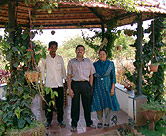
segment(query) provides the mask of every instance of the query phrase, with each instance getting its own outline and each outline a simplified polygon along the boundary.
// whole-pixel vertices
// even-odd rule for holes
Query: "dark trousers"
[[[72,81],[71,86],[72,89],[74,93],[74,98],[72,98],[71,113],[71,117],[72,121],[71,124],[72,126],[76,126],[77,128],[77,122],[79,121],[80,111],[80,96],[81,96],[83,108],[84,110],[84,115],[87,127],[88,126],[94,123],[92,122],[91,117],[91,106],[92,92],[92,88],[89,82],[85,81]]]
[[[63,115],[64,113],[63,108],[64,98],[64,94],[63,87],[60,87],[56,88],[52,88],[52,90],[57,92],[58,94],[58,96],[55,96],[55,101],[55,105],[57,109],[57,118],[58,122],[64,121],[63,120]],[[51,124],[51,122],[53,118],[53,112],[55,108],[54,108],[53,104],[49,105],[45,104],[45,115],[47,119],[47,122]],[[46,95],[45,98],[46,102],[48,103],[51,101],[49,100],[53,100],[54,102],[54,99],[51,99],[51,93],[50,95],[50,93]],[[49,108],[51,111],[48,111]]]

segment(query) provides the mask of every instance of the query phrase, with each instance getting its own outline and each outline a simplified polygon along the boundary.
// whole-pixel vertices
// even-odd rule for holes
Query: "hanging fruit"
[[[54,29],[53,31],[52,29],[51,34],[54,35],[55,33]]]
[[[124,29],[124,34],[130,36],[132,36],[134,32],[134,30],[130,30],[126,29],[125,31]]]

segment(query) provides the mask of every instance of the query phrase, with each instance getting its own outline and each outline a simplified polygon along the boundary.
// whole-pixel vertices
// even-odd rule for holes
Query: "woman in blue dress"
[[[105,116],[104,130],[109,128],[110,116],[111,109],[113,111],[119,111],[120,107],[116,97],[115,90],[116,77],[115,74],[115,69],[113,61],[107,60],[107,53],[106,51],[102,49],[99,53],[99,59],[98,61],[94,63],[94,65],[96,72],[94,75],[93,90],[92,109],[91,107],[92,112],[95,111],[97,112],[97,117],[99,121],[97,125],[98,128],[102,128],[103,124],[103,112]]]

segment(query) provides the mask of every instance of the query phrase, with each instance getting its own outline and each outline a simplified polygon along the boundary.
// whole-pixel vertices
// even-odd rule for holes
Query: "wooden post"
[[[143,37],[142,33],[143,35],[142,20],[142,14],[140,14],[142,13],[138,14],[138,25],[137,32],[138,30],[137,37],[137,45],[136,50],[137,48],[136,57],[136,61],[138,61],[138,64],[136,68],[137,68],[137,95],[131,99],[133,99],[133,119],[135,120],[135,124],[136,126],[143,125],[146,123],[143,117],[142,112],[140,112],[140,108],[142,104],[147,102],[147,98],[146,96],[142,94],[142,67],[143,67],[141,58],[142,56],[142,43]]]
[[[137,41],[137,46],[136,50],[137,48],[136,56],[136,60],[141,60],[142,54],[142,39],[143,41],[142,32],[143,28],[142,27],[142,14],[140,14],[142,13],[138,14],[138,23],[137,21],[138,26]],[[137,66],[137,95],[142,95],[142,62],[139,61],[139,66]]]
[[[11,46],[14,46],[15,37],[16,25],[15,9],[16,4],[14,0],[12,0],[8,2],[8,26],[9,38]],[[10,61],[10,70],[13,71],[16,69],[13,65],[15,61],[14,59],[15,58],[11,56],[12,59]],[[11,78],[14,76],[11,72],[11,76],[10,82],[13,83],[14,83],[14,79],[16,78]],[[13,84],[10,84],[10,88],[11,92],[13,90],[12,85]]]
[[[15,13],[15,1],[9,1],[8,4],[8,26],[9,36],[10,40],[14,41],[15,35],[16,22]]]

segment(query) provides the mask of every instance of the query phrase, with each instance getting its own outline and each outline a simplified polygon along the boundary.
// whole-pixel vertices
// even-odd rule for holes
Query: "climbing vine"
[[[90,47],[96,51],[94,52],[98,52],[100,48],[107,50],[108,54],[107,56],[108,58],[112,58],[112,51],[114,46],[114,42],[118,36],[117,29],[116,31],[116,26],[117,22],[116,19],[111,19],[113,20],[109,20],[106,24],[106,29],[103,29],[99,31],[91,29],[93,30],[90,30],[95,32],[95,35],[91,37],[87,36],[85,36],[82,32],[83,38],[86,44]],[[99,42],[96,42],[97,41]]]
[[[148,101],[163,101],[164,91],[165,91],[164,82],[164,72],[166,68],[166,63],[165,65],[166,59],[164,50],[161,49],[165,47],[166,47],[166,44],[163,43],[162,38],[166,27],[164,25],[164,19],[160,17],[155,17],[150,26],[148,29],[144,30],[144,32],[150,34],[149,37],[150,40],[146,43],[143,46],[142,58],[138,59],[134,62],[134,66],[137,68],[141,63],[143,66],[142,72],[143,74],[143,87],[142,85],[143,90],[143,94],[147,95]],[[137,72],[135,69],[134,73],[130,73],[130,72],[126,70],[126,72],[124,73],[128,78],[128,79],[136,85],[137,77]],[[149,64],[154,62],[157,63],[155,62],[159,63],[159,67],[157,72],[150,72],[149,68]],[[137,47],[137,39],[135,43],[135,44],[132,46]],[[154,40],[154,45],[153,43]],[[154,26],[153,24],[154,22]]]
[[[7,81],[6,95],[6,99],[2,104],[2,112],[0,126],[1,132],[4,132],[8,129],[10,128],[15,129],[19,129],[23,128],[28,125],[30,125],[34,118],[31,108],[32,100],[38,92],[37,89],[32,86],[29,86],[29,85],[26,80],[24,75],[28,68],[28,64],[30,59],[31,59],[31,55],[27,50],[30,46],[30,31],[26,30],[22,31],[21,27],[17,26],[16,29],[17,30],[15,34],[15,40],[11,42],[8,31],[7,27],[6,26],[4,38],[0,40],[0,49],[2,50],[2,54],[6,59],[8,63],[6,64],[5,69],[10,72],[11,75],[8,82]],[[33,42],[33,46],[32,51],[38,52],[34,57],[37,65],[40,59],[41,58],[46,56],[46,52],[45,48],[40,45],[42,44],[34,44]]]

